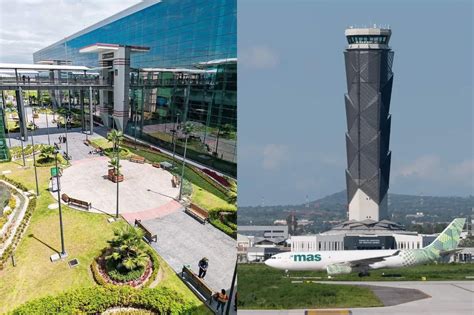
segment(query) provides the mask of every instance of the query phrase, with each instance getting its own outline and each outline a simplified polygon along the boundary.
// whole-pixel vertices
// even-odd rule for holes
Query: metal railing
[[[41,77],[19,77],[18,80],[14,77],[0,77],[0,85],[10,85],[27,86],[32,85],[36,86],[41,85],[41,86],[56,85],[73,86],[78,85],[111,85],[111,82],[102,81],[98,78],[95,77],[91,78],[59,78],[53,79]]]

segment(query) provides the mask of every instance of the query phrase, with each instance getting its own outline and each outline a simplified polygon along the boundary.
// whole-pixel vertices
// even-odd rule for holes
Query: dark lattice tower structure
[[[393,57],[393,52],[388,45],[391,34],[391,29],[375,28],[350,28],[345,31],[348,45],[344,53],[346,70],[347,86],[348,91],[345,95],[345,101],[347,121],[346,146],[347,154],[347,168],[346,172],[347,192],[349,207],[349,219],[358,220],[372,219],[377,220],[388,218],[387,209],[387,194],[389,183],[391,156],[389,149],[389,142],[391,119],[389,112],[393,77],[392,67]]]

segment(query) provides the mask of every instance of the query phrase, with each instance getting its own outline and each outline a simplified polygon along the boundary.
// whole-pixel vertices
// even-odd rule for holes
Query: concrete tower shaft
[[[379,220],[387,218],[387,193],[389,185],[391,154],[389,150],[389,142],[391,119],[389,112],[393,79],[392,65],[393,61],[393,52],[388,45],[391,33],[389,29],[370,28],[368,29],[347,29],[345,33],[349,45],[344,53],[345,59],[347,86],[347,93],[345,97],[347,124],[346,142],[347,158],[346,178],[349,207],[349,219],[358,220],[370,219]]]

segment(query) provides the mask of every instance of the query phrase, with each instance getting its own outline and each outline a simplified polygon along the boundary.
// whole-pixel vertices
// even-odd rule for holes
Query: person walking
[[[222,289],[220,293],[217,294],[217,313],[221,308],[221,313],[225,312],[224,311],[224,308],[226,303],[229,299],[229,298],[226,294],[226,290],[224,289]]]
[[[199,268],[199,273],[198,277],[202,279],[204,279],[205,276],[208,268],[208,259],[205,257],[203,257],[199,262],[198,264]]]

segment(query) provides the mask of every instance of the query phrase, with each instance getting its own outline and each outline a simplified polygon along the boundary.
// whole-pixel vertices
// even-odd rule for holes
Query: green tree
[[[128,225],[123,228],[114,231],[114,238],[109,241],[111,253],[105,257],[106,261],[112,260],[116,263],[117,269],[127,270],[129,271],[134,270],[140,267],[144,267],[147,265],[149,258],[146,253],[145,246],[142,240],[144,235],[143,231],[137,228]]]
[[[53,155],[55,150],[53,146],[50,146],[46,145],[41,148],[40,158],[45,162],[48,162],[53,160],[52,154]]]
[[[107,137],[108,141],[112,143],[114,150],[119,150],[119,148],[122,142],[123,142],[124,136],[122,131],[119,131],[115,129],[112,129],[107,135]]]

